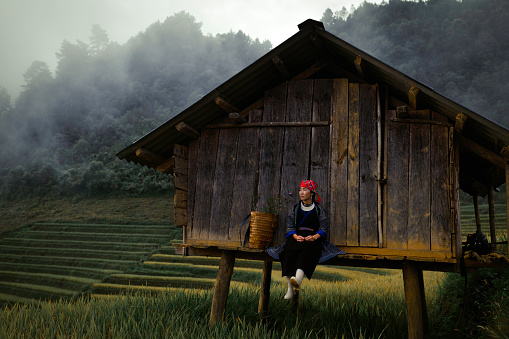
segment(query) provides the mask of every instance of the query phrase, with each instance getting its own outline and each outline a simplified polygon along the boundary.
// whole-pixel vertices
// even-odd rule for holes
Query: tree
[[[9,112],[10,112],[11,108],[12,108],[11,103],[11,98],[6,89],[2,86],[0,86],[0,117],[1,117]]]
[[[96,56],[101,55],[104,50],[109,46],[110,42],[107,32],[98,25],[96,24],[92,26],[92,34],[89,39],[90,43],[89,48],[91,56]]]
[[[45,62],[39,61],[34,61],[23,75],[25,81],[25,85],[21,85],[26,91],[36,89],[51,82],[53,78],[48,66]]]
[[[58,62],[56,73],[57,78],[71,79],[76,80],[81,74],[86,73],[84,66],[88,65],[90,58],[88,47],[88,45],[83,42],[78,40],[75,44],[72,43],[67,40],[63,40],[61,47],[60,52],[56,54]]]

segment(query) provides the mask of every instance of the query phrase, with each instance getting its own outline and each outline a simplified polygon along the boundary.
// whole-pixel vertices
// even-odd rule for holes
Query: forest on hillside
[[[86,196],[105,194],[134,195],[163,193],[172,188],[170,178],[155,171],[117,159],[114,154],[179,113],[271,49],[271,43],[252,38],[241,31],[212,35],[202,34],[201,25],[190,13],[180,12],[152,25],[122,45],[110,41],[106,31],[94,24],[88,43],[63,41],[57,54],[58,64],[54,74],[44,61],[34,61],[24,74],[25,83],[21,94],[13,102],[4,87],[0,86],[0,196],[9,199],[47,195]],[[509,21],[509,2],[497,0],[441,0],[415,1],[390,0],[379,5],[365,2],[357,8],[325,9],[322,19],[328,31],[466,107],[505,127],[509,127],[509,100],[505,94],[509,85],[506,80],[509,76],[509,34],[506,28]]]

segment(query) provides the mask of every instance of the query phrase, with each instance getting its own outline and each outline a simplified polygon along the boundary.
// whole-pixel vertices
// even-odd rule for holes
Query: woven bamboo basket
[[[249,246],[251,248],[260,249],[264,249],[267,247],[272,245],[273,238],[278,224],[278,215],[268,213],[252,211],[250,218]]]

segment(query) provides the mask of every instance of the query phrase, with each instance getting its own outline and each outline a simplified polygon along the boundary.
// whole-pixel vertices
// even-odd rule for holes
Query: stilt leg
[[[233,271],[235,260],[235,251],[228,251],[224,250],[222,254],[219,269],[216,280],[215,284],[210,317],[210,323],[211,325],[217,321],[222,321],[224,317],[224,313],[226,308],[227,300],[231,278]]]
[[[417,339],[426,338],[428,326],[428,318],[425,298],[423,277],[422,270],[418,268],[415,262],[409,261],[404,263],[403,270],[404,287],[407,311],[408,327],[408,339]]]
[[[264,317],[267,313],[270,296],[270,287],[271,281],[272,265],[272,261],[265,261],[264,263],[262,277],[260,297],[259,301],[258,312],[261,319],[263,322]]]

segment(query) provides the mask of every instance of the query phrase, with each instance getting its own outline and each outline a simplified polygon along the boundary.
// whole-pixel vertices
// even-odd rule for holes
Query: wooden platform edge
[[[386,268],[399,269],[403,267],[403,263],[407,261],[417,262],[423,270],[442,271],[452,271],[459,272],[459,261],[454,258],[436,258],[412,256],[390,255],[376,255],[352,253],[348,253],[344,255],[340,255],[327,261],[322,265],[341,266],[351,266],[381,268]],[[276,261],[268,255],[264,249],[255,249],[244,247],[202,245],[174,243],[176,254],[182,254],[184,248],[187,248],[187,255],[192,256],[205,256],[220,257],[225,250],[230,251],[236,251],[236,257],[240,259],[267,261]]]

